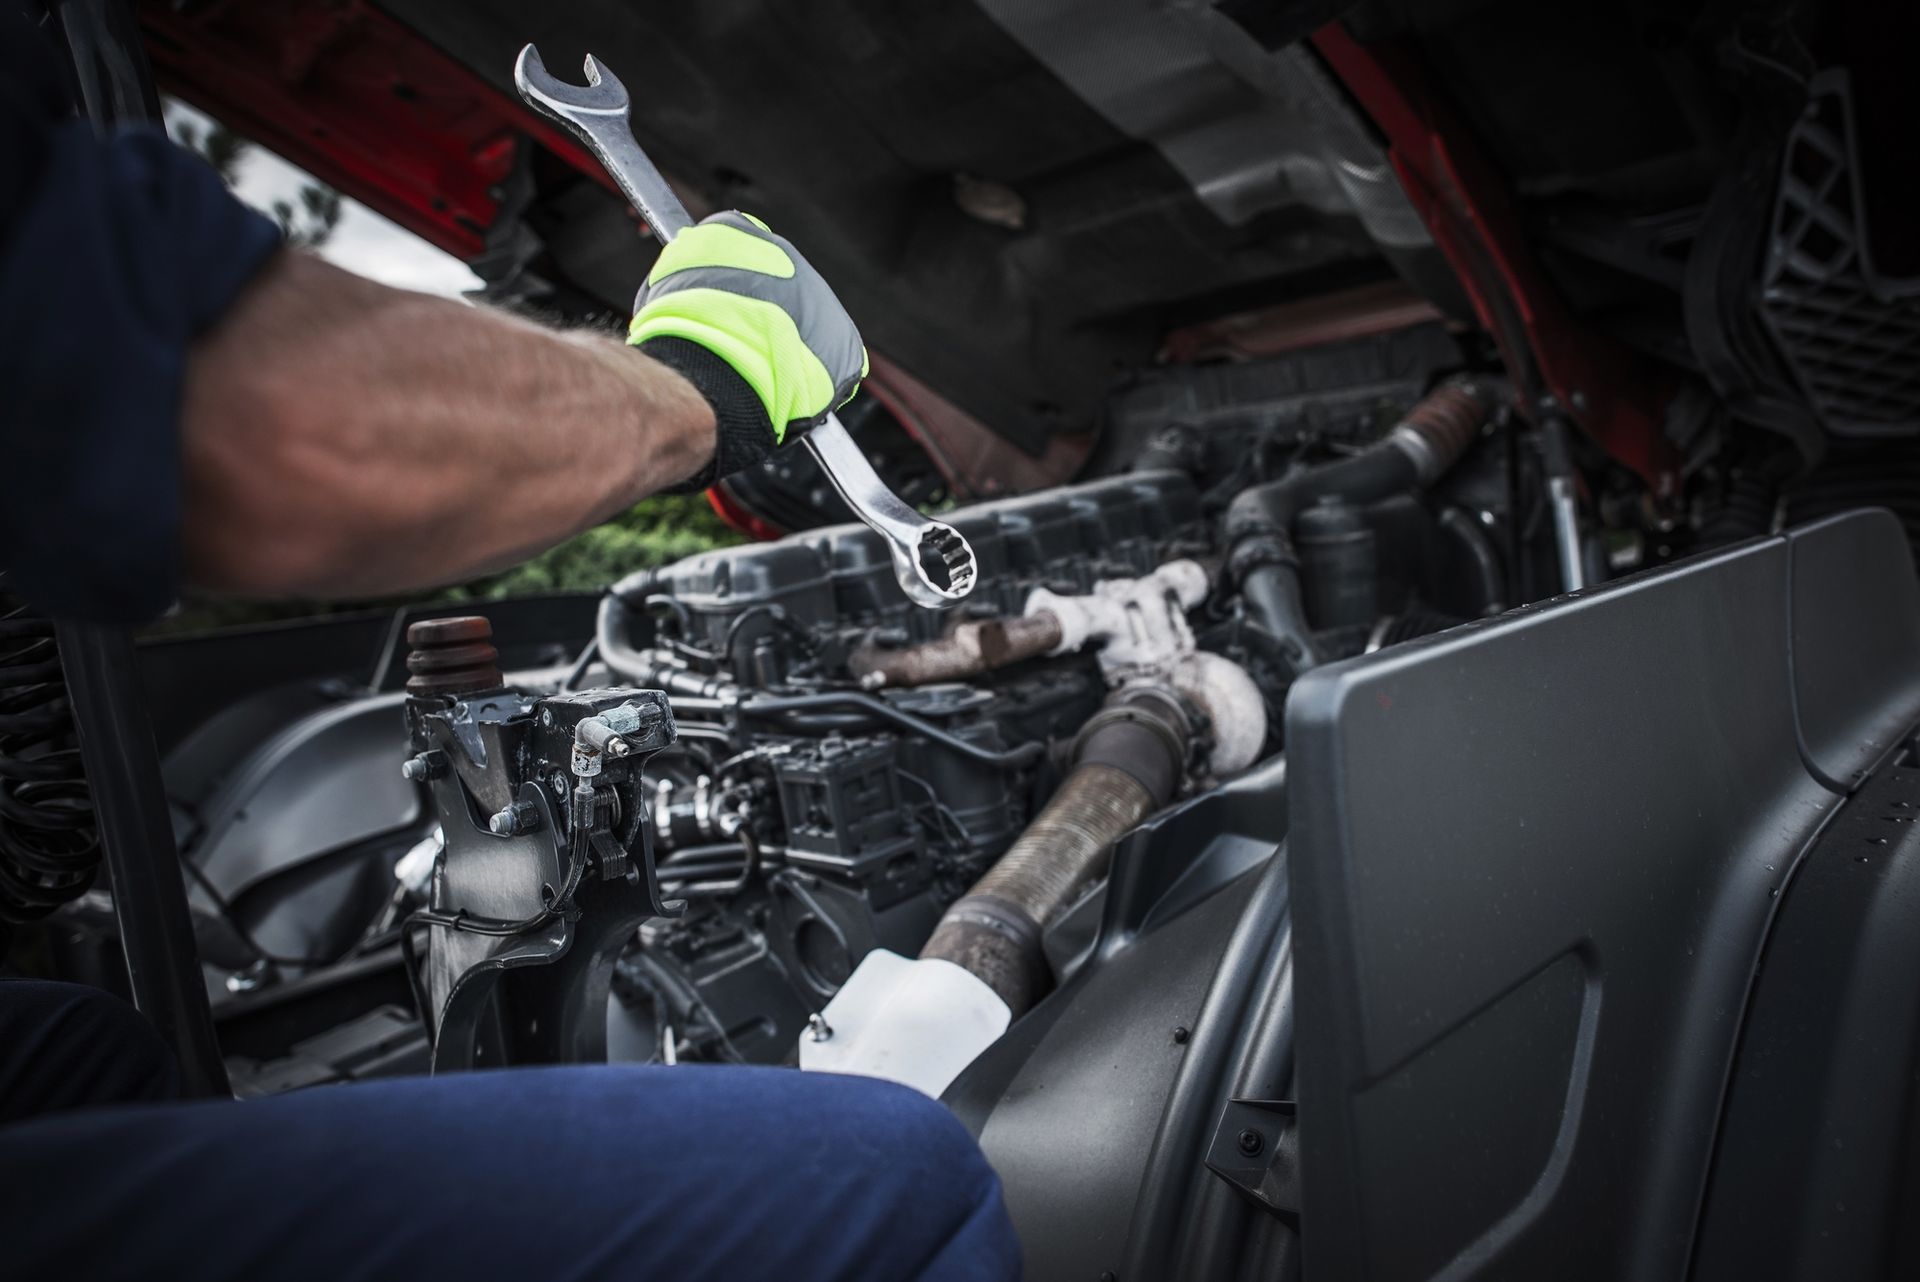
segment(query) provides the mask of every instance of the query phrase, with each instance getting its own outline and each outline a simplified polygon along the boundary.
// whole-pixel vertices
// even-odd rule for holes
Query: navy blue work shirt
[[[141,622],[169,607],[179,584],[181,494],[180,415],[189,343],[214,325],[282,242],[277,226],[233,197],[210,167],[151,127],[124,128],[104,141],[74,112],[68,70],[54,44],[35,31],[14,0],[0,0],[0,565],[10,589],[49,613],[106,622]]]

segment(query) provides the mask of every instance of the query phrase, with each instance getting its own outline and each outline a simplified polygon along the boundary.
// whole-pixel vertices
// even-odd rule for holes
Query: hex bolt
[[[248,965],[245,969],[231,973],[226,977],[225,986],[229,994],[242,995],[256,991],[273,981],[270,965],[265,958],[261,958]]]
[[[1251,1128],[1241,1130],[1238,1136],[1238,1148],[1243,1155],[1250,1157],[1257,1156],[1262,1150],[1264,1146],[1264,1140],[1260,1133]]]
[[[403,778],[413,782],[424,782],[443,777],[448,769],[445,754],[437,749],[429,749],[408,759],[402,764],[401,771]]]
[[[516,801],[490,816],[488,822],[489,830],[496,835],[506,837],[523,835],[537,830],[541,824],[538,809],[529,803]]]

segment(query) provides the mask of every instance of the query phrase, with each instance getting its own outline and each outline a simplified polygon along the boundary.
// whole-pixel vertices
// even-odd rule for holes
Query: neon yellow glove
[[[731,211],[709,216],[663,248],[637,298],[628,342],[682,374],[700,390],[715,411],[717,430],[714,462],[679,489],[697,489],[759,462],[851,398],[868,371],[867,355],[855,325],[826,283],[789,242],[749,215]]]

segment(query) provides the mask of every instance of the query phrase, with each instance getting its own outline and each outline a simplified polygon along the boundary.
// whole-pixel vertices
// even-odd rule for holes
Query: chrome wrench
[[[899,584],[909,599],[926,608],[936,608],[966,597],[976,581],[977,562],[968,541],[951,525],[927,519],[894,494],[881,480],[833,413],[802,438],[830,483],[861,520],[886,540]],[[533,44],[520,51],[513,76],[522,98],[576,135],[601,163],[663,244],[693,223],[686,209],[633,137],[629,121],[630,98],[621,81],[589,54],[585,60],[585,87],[559,81],[549,73]]]

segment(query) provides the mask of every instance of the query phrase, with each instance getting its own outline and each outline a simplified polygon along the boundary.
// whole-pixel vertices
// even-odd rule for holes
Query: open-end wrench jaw
[[[535,46],[529,43],[519,54],[514,69],[515,84],[523,98],[558,117],[571,113],[626,117],[630,107],[630,99],[623,82],[589,53],[584,60],[585,86],[579,86],[556,78],[547,69]]]

